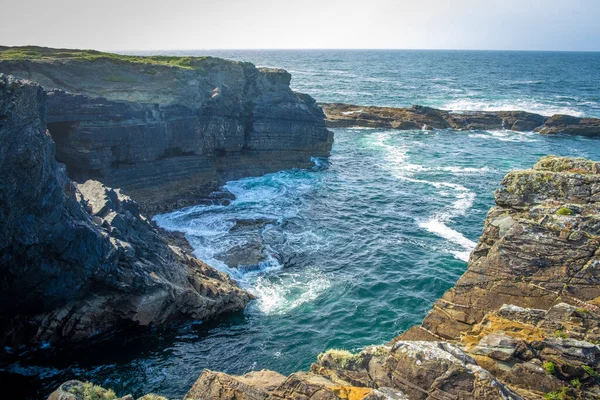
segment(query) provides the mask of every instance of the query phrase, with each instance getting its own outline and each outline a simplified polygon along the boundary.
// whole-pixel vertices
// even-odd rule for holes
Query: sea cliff
[[[284,70],[256,67],[249,63],[229,61],[210,57],[138,57],[88,51],[26,47],[0,47],[0,72],[39,83],[47,93],[46,113],[48,129],[56,144],[56,159],[66,165],[69,176],[77,182],[95,179],[111,187],[119,188],[137,202],[145,214],[154,214],[196,204],[206,198],[227,180],[292,168],[313,166],[311,157],[328,156],[334,136],[325,126],[323,113],[310,96],[293,92],[290,88],[291,75]]]
[[[187,394],[185,400],[214,399],[540,399],[594,399],[600,397],[600,350],[597,344],[600,337],[600,323],[598,274],[600,237],[600,163],[583,159],[548,156],[543,158],[530,170],[510,172],[494,195],[496,206],[489,211],[477,246],[471,255],[467,270],[457,283],[434,306],[421,325],[408,330],[385,345],[370,346],[357,353],[335,349],[322,353],[307,372],[298,372],[286,377],[275,372],[263,370],[236,376],[205,370]],[[82,383],[68,382],[50,398],[81,399],[68,391]]]
[[[211,58],[135,57],[96,52],[28,47],[18,48],[0,47],[0,168],[2,172],[0,252],[0,345],[9,347],[82,339],[123,327],[155,325],[186,319],[205,320],[220,314],[243,309],[252,297],[232,280],[192,256],[157,230],[147,217],[155,213],[198,203],[227,180],[289,168],[313,166],[311,157],[329,155],[333,134],[325,128],[323,113],[311,97],[290,90],[290,73],[275,69],[257,69],[254,65]],[[220,201],[217,195],[208,201]]]
[[[138,205],[118,189],[111,189],[92,179],[78,185],[69,179],[62,164],[56,163],[54,143],[45,126],[46,95],[40,86],[0,74],[0,168],[2,175],[0,202],[3,206],[0,216],[0,343],[3,347],[36,344],[86,338],[118,327],[159,324],[184,318],[203,320],[224,312],[241,310],[251,297],[224,274],[220,273],[174,246],[170,246],[149,221],[140,213]]]

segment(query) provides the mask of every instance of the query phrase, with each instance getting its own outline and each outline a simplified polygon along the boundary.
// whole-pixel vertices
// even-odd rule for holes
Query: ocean
[[[286,374],[308,368],[319,353],[331,347],[354,351],[371,344],[383,344],[422,320],[436,299],[449,289],[466,269],[468,257],[481,232],[483,222],[503,176],[511,170],[529,168],[542,156],[552,154],[600,159],[599,139],[563,135],[543,136],[532,132],[492,131],[399,131],[349,128],[335,130],[335,141],[330,158],[315,158],[313,169],[286,171],[228,182],[225,188],[237,196],[229,206],[195,206],[154,218],[162,228],[185,232],[199,259],[228,273],[257,298],[245,311],[203,324],[184,323],[170,327],[69,349],[46,348],[14,356],[13,361],[1,369],[16,384],[29,387],[33,398],[42,397],[66,379],[82,379],[116,389],[117,393],[140,395],[151,391],[180,400],[204,368],[236,374],[267,368]],[[317,101],[387,106],[408,106],[417,104],[452,110],[523,110],[548,115],[559,113],[600,118],[600,53],[457,51],[312,51],[235,51],[153,52],[172,55],[209,55],[287,69],[292,75],[292,88],[313,96]],[[234,269],[224,263],[222,253],[249,246],[264,255],[264,261],[254,268]]]

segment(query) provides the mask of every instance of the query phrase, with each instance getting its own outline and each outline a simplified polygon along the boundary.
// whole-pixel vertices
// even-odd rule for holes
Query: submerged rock
[[[173,246],[169,246],[144,216],[140,214],[138,205],[118,189],[110,189],[93,180],[78,185],[69,180],[62,166],[55,161],[54,143],[45,126],[45,94],[40,86],[0,74],[0,169],[3,177],[0,198],[3,207],[0,216],[0,342],[3,346],[80,339],[126,325],[143,325],[158,324],[183,318],[206,319],[221,313],[243,309],[251,296],[236,286],[228,277]]]
[[[476,130],[493,130],[534,131],[544,134],[550,134],[563,133],[590,136],[600,136],[600,119],[592,118],[581,118],[563,115],[556,115],[552,117],[546,117],[538,114],[521,111],[468,111],[452,113],[447,111],[421,106],[413,106],[409,108],[399,108],[351,105],[339,103],[322,103],[321,106],[327,117],[327,126],[332,128],[343,127],[363,127],[405,130],[434,129]]]

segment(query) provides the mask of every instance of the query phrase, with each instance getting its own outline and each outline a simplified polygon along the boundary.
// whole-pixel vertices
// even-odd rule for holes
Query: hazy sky
[[[0,24],[0,45],[20,45],[31,44],[56,47],[87,48],[108,50],[290,48],[390,48],[447,49],[600,50],[600,0],[300,0],[143,0],[21,0],[14,2]]]

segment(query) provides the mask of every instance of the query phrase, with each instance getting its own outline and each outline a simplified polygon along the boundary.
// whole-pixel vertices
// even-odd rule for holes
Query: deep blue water
[[[185,324],[169,332],[151,332],[115,342],[107,341],[67,357],[62,349],[50,349],[20,357],[6,369],[17,374],[14,379],[31,380],[46,390],[67,379],[77,378],[116,388],[117,392],[140,394],[151,391],[180,399],[205,367],[237,374],[266,367],[284,373],[307,368],[320,352],[332,347],[356,350],[366,345],[384,343],[422,319],[435,300],[463,274],[468,256],[479,236],[486,213],[493,204],[493,193],[507,171],[531,167],[542,155],[555,154],[600,159],[598,139],[500,131],[393,131],[374,129],[337,129],[331,158],[316,160],[313,170],[293,170],[230,182],[225,187],[238,197],[230,206],[197,206],[155,218],[164,228],[185,231],[199,258],[229,273],[257,297],[245,312],[205,324]],[[471,109],[524,109],[549,115],[556,112],[600,117],[600,53],[455,52],[443,51],[248,51],[240,52],[197,52],[289,69],[293,76],[293,88],[309,93],[319,101],[400,106],[423,104],[454,110]],[[266,261],[253,271],[230,269],[219,257],[219,253],[256,241],[263,243]],[[267,219],[265,226],[242,230],[234,228],[236,220]]]

